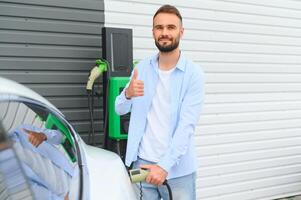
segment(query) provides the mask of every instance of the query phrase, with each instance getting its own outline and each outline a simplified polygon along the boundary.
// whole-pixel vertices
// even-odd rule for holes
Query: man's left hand
[[[168,174],[164,169],[157,165],[141,165],[140,168],[144,169],[149,170],[149,173],[146,179],[146,182],[155,185],[162,185],[166,178]]]

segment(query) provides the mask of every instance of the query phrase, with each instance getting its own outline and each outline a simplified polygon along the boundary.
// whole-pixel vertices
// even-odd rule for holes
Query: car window
[[[33,103],[14,101],[0,102],[0,118],[7,138],[11,145],[12,149],[16,154],[20,162],[21,168],[35,199],[41,199],[50,200],[54,199],[58,200],[77,199],[79,188],[79,172],[76,154],[75,141],[67,125],[48,109]],[[0,187],[7,187],[10,183],[5,179],[6,173],[0,173]],[[2,152],[3,155],[8,154],[7,150]],[[5,192],[2,194],[5,196]]]

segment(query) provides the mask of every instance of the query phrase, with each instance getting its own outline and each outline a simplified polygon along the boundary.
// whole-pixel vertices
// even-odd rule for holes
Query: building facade
[[[0,1],[0,46],[0,76],[11,78],[25,84],[44,96],[62,110],[85,140],[89,131],[89,116],[85,88],[88,72],[94,64],[95,59],[102,56],[101,47],[101,27],[131,28],[133,32],[133,58],[140,60],[157,52],[152,37],[152,15],[163,4],[169,3],[177,6],[182,14],[185,31],[181,46],[183,53],[201,66],[206,75],[206,96],[203,115],[197,127],[196,136],[198,155],[200,164],[197,180],[197,197],[201,200],[268,200],[301,194],[301,40],[301,2],[294,0],[255,0],[251,1],[235,0],[169,1],[157,0],[139,1],[135,0],[73,1],[43,1],[30,0],[25,3],[19,0]],[[102,109],[99,105],[96,109],[98,138],[102,138]]]

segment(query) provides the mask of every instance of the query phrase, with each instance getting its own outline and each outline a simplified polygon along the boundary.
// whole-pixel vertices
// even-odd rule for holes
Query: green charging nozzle
[[[96,65],[94,67],[90,72],[90,73],[86,87],[86,89],[91,91],[94,83],[97,78],[104,72],[108,70],[108,62],[106,60],[102,59],[97,59],[96,61]]]
[[[134,60],[133,61],[133,68],[135,68],[139,62],[141,60],[136,59]]]
[[[148,175],[149,171],[148,170],[140,169],[131,169],[133,170],[129,170],[129,172],[130,178],[132,183],[135,183],[145,181],[145,180]]]
[[[129,170],[129,175],[132,183],[142,182],[145,181],[147,176],[148,176],[149,172],[148,170],[142,169],[131,169],[133,170]],[[172,191],[166,179],[163,183],[163,185],[166,185],[168,191],[169,197],[170,200],[173,200]],[[142,196],[140,196],[140,199],[142,199]]]

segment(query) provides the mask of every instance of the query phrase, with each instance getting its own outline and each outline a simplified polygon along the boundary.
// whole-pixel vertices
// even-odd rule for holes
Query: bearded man
[[[153,27],[152,31],[154,40],[159,52],[150,58],[142,60],[133,71],[130,82],[127,86],[116,99],[115,104],[115,109],[117,113],[121,115],[131,112],[125,164],[134,168],[142,168],[150,171],[146,179],[146,183],[142,183],[143,199],[150,200],[169,199],[167,189],[161,184],[167,179],[173,193],[174,199],[185,200],[196,200],[196,194],[195,187],[197,166],[196,157],[196,152],[194,142],[194,136],[195,128],[201,114],[201,110],[204,97],[204,76],[200,67],[194,63],[185,58],[179,47],[179,44],[184,32],[182,21],[182,16],[176,7],[169,5],[164,5],[158,9],[153,18]]]

